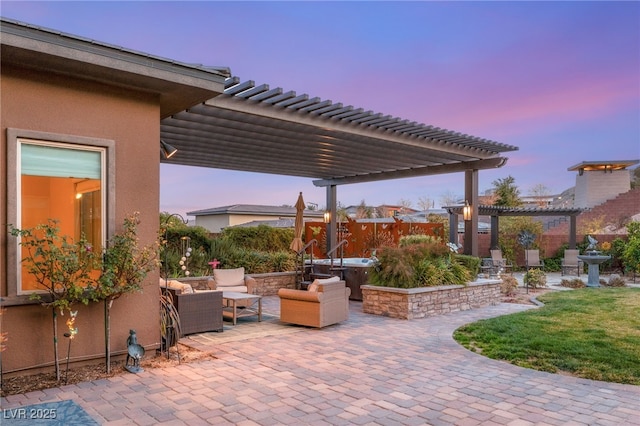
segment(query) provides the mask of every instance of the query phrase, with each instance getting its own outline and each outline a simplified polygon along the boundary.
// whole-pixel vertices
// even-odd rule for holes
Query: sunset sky
[[[519,147],[519,151],[506,154],[510,161],[503,168],[480,172],[480,192],[491,188],[494,180],[512,176],[524,196],[536,185],[545,185],[553,195],[575,185],[575,173],[566,169],[583,161],[640,160],[640,2],[628,2],[143,2],[14,2],[3,0],[0,4],[1,16],[187,63],[229,67],[242,81],[249,80],[330,100]],[[293,205],[300,190],[306,201],[325,207],[325,189],[314,187],[311,179],[189,167],[161,165],[161,211],[176,213],[233,204]],[[443,195],[463,195],[464,173],[453,174],[338,187],[338,201],[345,206],[358,204],[364,199],[368,205],[395,204],[405,199],[418,208],[420,199],[430,198],[438,208]]]

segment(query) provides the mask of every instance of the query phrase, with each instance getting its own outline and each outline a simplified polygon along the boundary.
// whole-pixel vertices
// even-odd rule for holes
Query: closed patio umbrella
[[[296,210],[296,214],[294,232],[294,238],[290,245],[291,250],[298,252],[305,246],[301,238],[303,231],[303,216],[305,208],[306,207],[303,198],[301,191],[295,204]]]

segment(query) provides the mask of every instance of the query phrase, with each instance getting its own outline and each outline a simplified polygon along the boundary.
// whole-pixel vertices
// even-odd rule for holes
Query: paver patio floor
[[[207,333],[182,340],[188,344],[210,351],[218,358],[164,369],[149,369],[140,374],[128,374],[108,379],[2,398],[3,409],[50,401],[73,400],[99,423],[111,425],[147,424],[336,425],[640,425],[640,387],[587,380],[535,371],[488,359],[464,349],[453,340],[452,333],[459,326],[477,320],[535,308],[528,305],[504,304],[431,318],[408,321],[363,314],[360,302],[352,302],[349,321],[319,330],[279,323],[277,297],[267,297],[264,304],[265,316],[263,322],[243,318],[235,327],[226,322],[223,334]]]

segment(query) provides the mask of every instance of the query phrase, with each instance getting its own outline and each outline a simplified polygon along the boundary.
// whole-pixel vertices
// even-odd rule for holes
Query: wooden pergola
[[[576,217],[587,209],[579,208],[542,208],[490,206],[481,205],[476,209],[472,209],[472,216],[469,220],[465,220],[465,254],[471,254],[471,250],[467,245],[472,243],[470,233],[474,232],[471,226],[471,222],[475,220],[477,229],[477,216],[491,216],[491,247],[498,247],[499,222],[499,218],[503,216],[542,216],[553,217],[562,216],[569,217],[569,248],[576,249],[576,238],[577,233],[576,222]],[[463,214],[463,210],[465,206],[447,206],[445,208],[449,214],[449,240],[455,244],[457,241],[457,237],[459,216]]]

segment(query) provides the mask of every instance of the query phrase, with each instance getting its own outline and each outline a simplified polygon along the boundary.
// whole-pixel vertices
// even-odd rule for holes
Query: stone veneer
[[[286,288],[295,289],[296,285],[296,272],[278,272],[276,273],[252,274],[248,275],[256,280],[256,294],[263,296],[277,295],[278,290],[281,288]],[[202,276],[200,277],[184,277],[178,278],[178,281],[189,284],[196,290],[204,290],[209,289],[208,281],[213,277],[209,276]]]
[[[405,289],[367,285],[361,286],[363,297],[363,312],[373,314],[403,319],[412,319],[421,318],[498,304],[501,298],[500,280],[481,280],[470,283],[466,286],[454,285]]]

